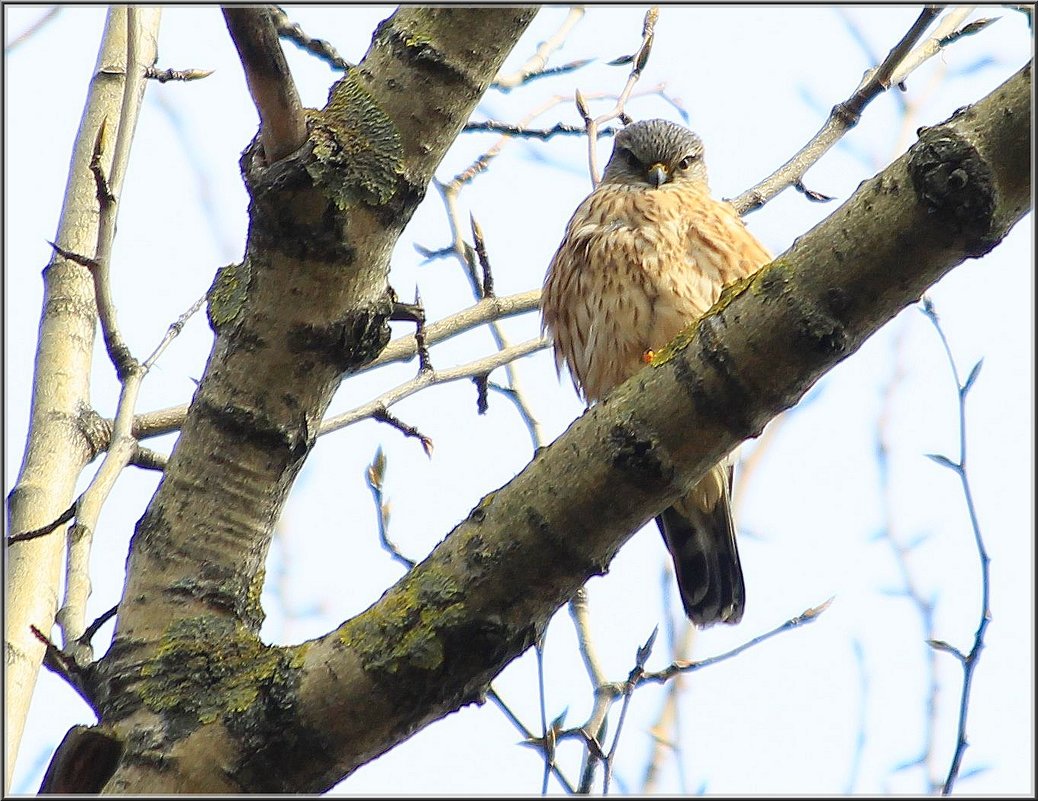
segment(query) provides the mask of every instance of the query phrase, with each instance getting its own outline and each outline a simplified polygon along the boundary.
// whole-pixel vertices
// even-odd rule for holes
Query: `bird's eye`
[[[685,170],[689,169],[697,160],[697,157],[694,155],[687,155],[681,159],[678,165],[680,169]]]

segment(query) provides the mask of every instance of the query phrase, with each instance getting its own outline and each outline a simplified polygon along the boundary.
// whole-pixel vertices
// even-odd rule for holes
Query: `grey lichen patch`
[[[305,167],[316,184],[324,188],[340,210],[358,202],[374,205],[384,204],[394,195],[402,169],[403,151],[399,131],[371,93],[361,83],[352,70],[332,87],[327,107],[313,119],[311,129],[314,157]]]
[[[272,684],[283,685],[303,666],[306,647],[282,648],[267,646],[241,625],[223,618],[200,616],[173,621],[167,629],[152,660],[142,666],[137,692],[145,706],[155,712],[167,714],[180,731],[189,731],[227,716],[242,714],[250,709]]]
[[[207,293],[207,317],[214,332],[219,333],[228,326],[240,322],[242,309],[246,300],[251,278],[251,268],[248,260],[238,264],[230,264],[218,269],[213,283]]]

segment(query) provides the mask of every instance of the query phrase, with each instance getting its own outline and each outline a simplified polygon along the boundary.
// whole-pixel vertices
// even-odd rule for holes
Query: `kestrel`
[[[616,135],[612,154],[599,185],[576,209],[546,275],[542,300],[542,325],[553,341],[557,368],[567,365],[577,390],[589,404],[597,401],[644,366],[649,359],[683,329],[707,313],[726,285],[750,274],[772,259],[768,252],[748,230],[731,205],[710,197],[701,138],[681,125],[658,119],[629,124]],[[732,467],[730,454],[656,520],[673,560],[684,611],[696,626],[739,622],[744,611],[745,591],[731,510]]]

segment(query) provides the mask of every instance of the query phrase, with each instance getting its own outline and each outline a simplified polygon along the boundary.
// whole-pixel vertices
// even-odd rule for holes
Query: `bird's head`
[[[633,122],[615,135],[614,149],[603,175],[603,182],[657,188],[669,182],[690,181],[708,183],[702,141],[695,133],[681,125],[662,119]]]

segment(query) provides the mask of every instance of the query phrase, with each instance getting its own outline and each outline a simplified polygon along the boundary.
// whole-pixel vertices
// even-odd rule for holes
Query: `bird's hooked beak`
[[[657,162],[649,167],[647,174],[647,180],[654,188],[658,188],[669,180],[669,173],[667,168],[664,164]]]

